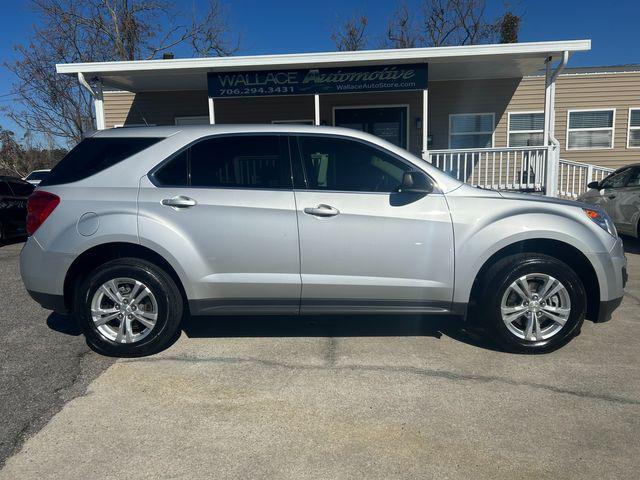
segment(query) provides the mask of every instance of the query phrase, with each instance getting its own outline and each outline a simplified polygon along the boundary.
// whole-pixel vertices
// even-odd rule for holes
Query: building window
[[[568,118],[567,145],[567,150],[596,149],[609,149],[613,148],[614,123],[615,109],[608,109],[606,110],[590,110],[568,111]]]
[[[475,113],[471,114],[451,114],[449,117],[449,148],[457,149],[472,148],[489,148],[493,147],[494,120],[494,113]]]
[[[518,112],[516,113],[509,113],[508,120],[508,147],[542,146],[544,143],[543,137],[544,121],[544,112]]]
[[[640,148],[640,108],[633,108],[629,110],[628,138],[627,147],[630,148]]]

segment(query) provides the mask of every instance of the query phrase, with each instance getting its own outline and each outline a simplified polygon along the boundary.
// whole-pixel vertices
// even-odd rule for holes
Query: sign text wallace
[[[387,65],[318,69],[281,70],[241,72],[208,72],[208,89],[210,97],[228,97],[317,94],[405,90],[421,90],[427,88],[427,64],[411,64],[407,65]]]

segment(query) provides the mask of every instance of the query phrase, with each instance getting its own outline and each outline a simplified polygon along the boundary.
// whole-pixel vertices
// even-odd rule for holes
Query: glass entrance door
[[[407,106],[399,106],[397,107],[361,107],[356,108],[348,107],[344,108],[340,107],[336,107],[334,111],[334,122],[335,126],[350,128],[366,132],[375,135],[396,145],[406,149],[408,147],[407,142]]]

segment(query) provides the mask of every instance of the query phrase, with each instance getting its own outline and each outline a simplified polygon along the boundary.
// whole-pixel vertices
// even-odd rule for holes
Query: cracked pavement
[[[212,318],[189,320],[179,341],[162,353],[148,358],[120,360],[108,366],[100,362],[101,357],[82,349],[80,338],[51,330],[41,342],[58,351],[69,351],[76,359],[56,382],[64,387],[67,403],[0,469],[0,479],[60,478],[66,479],[335,478],[562,478],[635,479],[640,465],[640,310],[640,243],[627,239],[630,277],[629,293],[609,324],[585,323],[581,335],[557,352],[535,357],[502,353],[447,319],[410,317]],[[62,375],[51,361],[39,364],[42,373],[33,382]],[[46,312],[31,308],[28,323],[46,322]],[[64,317],[51,323],[64,332]],[[21,408],[19,396],[12,408]],[[11,415],[3,406],[2,416]],[[30,392],[38,400],[40,392]]]

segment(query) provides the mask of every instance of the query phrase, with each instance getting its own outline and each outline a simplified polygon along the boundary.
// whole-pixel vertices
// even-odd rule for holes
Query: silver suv
[[[477,189],[458,182],[419,158],[376,137],[347,129],[297,126],[222,126],[133,128],[104,131],[82,141],[53,170],[29,199],[27,228],[30,236],[21,253],[22,278],[32,297],[44,307],[76,315],[91,346],[103,354],[123,356],[147,355],[165,348],[178,333],[183,315],[276,314],[448,314],[480,320],[495,340],[509,350],[533,352],[557,348],[578,333],[585,316],[597,322],[608,320],[621,301],[626,274],[623,246],[609,217],[597,207],[536,196]]]

